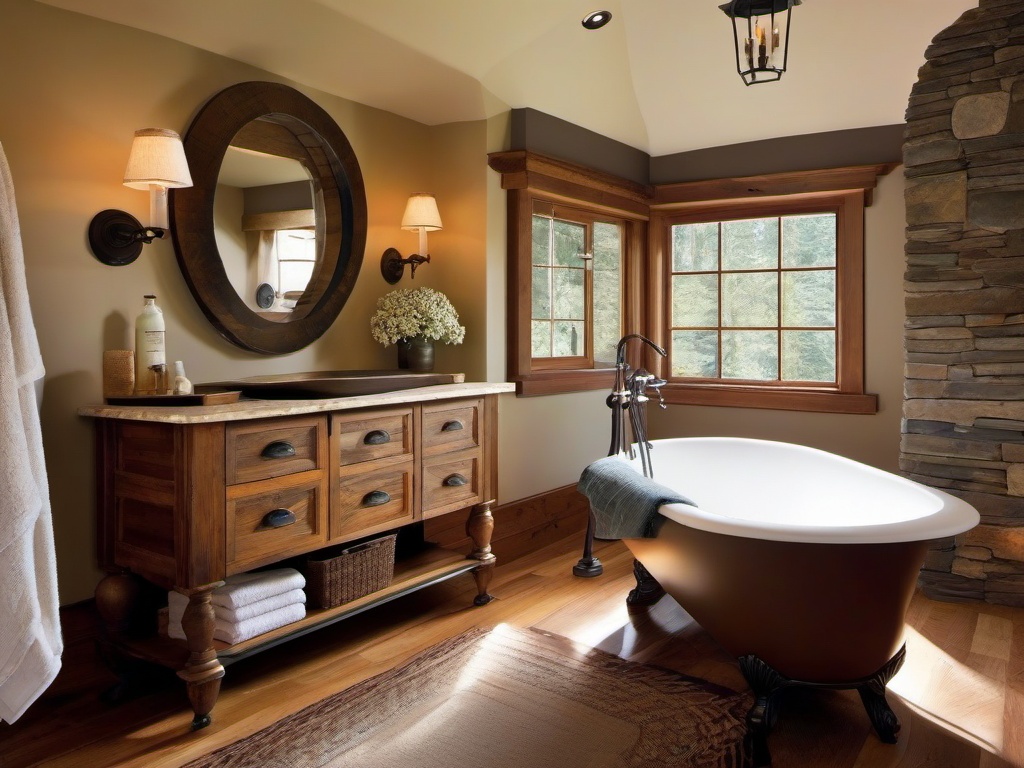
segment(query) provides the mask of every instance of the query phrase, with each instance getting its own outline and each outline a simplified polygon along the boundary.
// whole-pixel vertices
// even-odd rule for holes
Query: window
[[[873,413],[877,408],[876,397],[863,392],[863,190],[853,192],[798,194],[762,199],[685,204],[676,212],[663,211],[664,263],[663,339],[668,349],[666,400],[673,402],[840,412]]]
[[[285,306],[292,306],[305,290],[312,277],[317,257],[317,243],[315,230],[310,229],[288,229],[275,231],[275,248],[274,255],[277,271],[277,294],[291,304]]]
[[[535,201],[532,220],[531,255],[531,355],[533,368],[590,368],[614,365],[616,344],[622,335],[622,266],[623,222],[606,217],[598,217],[584,211],[555,205],[544,201]]]
[[[771,382],[836,384],[836,357],[836,213],[828,212],[712,222],[679,224],[671,226],[672,262],[671,293],[671,377],[678,378]]]
[[[642,262],[646,247],[649,188],[608,175],[523,151],[491,154],[490,166],[502,174],[502,184],[508,191],[508,379],[516,382],[520,396],[609,388],[612,384],[616,342],[626,333],[641,332]]]
[[[667,362],[648,354],[641,364],[670,381],[662,391],[667,402],[847,413],[876,413],[877,397],[864,391],[863,262],[864,214],[879,176],[893,169],[893,165],[872,165],[663,185],[650,187],[524,150],[490,154],[489,161],[507,191],[508,233],[508,376],[521,396],[606,388],[612,384],[615,344],[626,333],[642,333],[670,351]]]

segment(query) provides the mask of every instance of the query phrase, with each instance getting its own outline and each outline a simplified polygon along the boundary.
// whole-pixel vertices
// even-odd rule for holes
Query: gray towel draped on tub
[[[656,536],[659,520],[658,507],[665,503],[680,503],[696,506],[694,502],[673,490],[642,475],[617,456],[611,456],[595,462],[586,467],[581,475],[577,488],[590,502],[595,518],[595,539],[649,538]]]

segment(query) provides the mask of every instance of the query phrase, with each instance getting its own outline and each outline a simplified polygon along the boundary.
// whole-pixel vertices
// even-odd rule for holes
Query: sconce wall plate
[[[384,251],[381,260],[381,273],[386,282],[393,285],[399,282],[403,275],[406,263],[411,265],[411,274],[413,278],[417,265],[430,262],[429,254],[425,256],[414,254],[407,258],[403,259],[400,252],[394,248],[389,248]]]
[[[106,209],[96,214],[90,222],[88,233],[89,245],[96,258],[102,263],[111,266],[125,266],[135,261],[141,253],[143,246],[164,235],[163,229],[146,228],[133,216],[123,211],[115,209]]]

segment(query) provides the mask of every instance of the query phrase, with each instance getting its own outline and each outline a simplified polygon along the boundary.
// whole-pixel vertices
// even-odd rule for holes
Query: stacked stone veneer
[[[912,479],[949,491],[974,505],[982,515],[982,525],[966,534],[934,544],[920,579],[925,593],[941,599],[981,599],[995,603],[1024,605],[1024,0],[981,0],[980,7],[969,11],[932,41],[909,102],[904,156],[907,185],[906,372],[901,468]]]

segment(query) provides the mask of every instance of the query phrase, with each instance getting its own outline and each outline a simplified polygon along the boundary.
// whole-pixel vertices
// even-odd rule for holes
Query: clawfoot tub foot
[[[900,721],[885,698],[887,684],[903,665],[906,653],[904,645],[895,656],[880,670],[857,689],[869,718],[880,740],[885,743],[896,743],[900,729]]]
[[[753,691],[755,700],[753,705],[747,714],[747,737],[754,768],[764,768],[771,765],[771,758],[767,743],[767,738],[778,717],[778,694],[791,682],[753,654],[739,658],[741,671]]]
[[[903,665],[907,649],[903,646],[882,668],[871,677],[848,683],[812,683],[788,679],[776,671],[761,659],[753,655],[744,656],[739,659],[741,671],[750,686],[756,700],[747,715],[748,732],[747,737],[756,768],[772,765],[766,737],[777,719],[778,711],[777,694],[786,687],[798,687],[825,689],[857,689],[869,718],[880,740],[885,743],[896,744],[900,726],[899,720],[887,702],[885,695],[887,684]]]
[[[637,586],[629,592],[626,601],[627,605],[634,606],[646,606],[653,605],[665,595],[665,591],[660,584],[647,570],[639,560],[634,560],[633,571]]]

